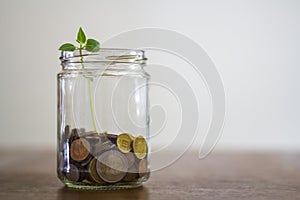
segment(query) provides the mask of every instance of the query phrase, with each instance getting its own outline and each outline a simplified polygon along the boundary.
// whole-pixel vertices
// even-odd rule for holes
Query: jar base
[[[130,189],[137,188],[142,186],[142,183],[121,183],[109,185],[90,185],[76,184],[66,181],[68,182],[65,182],[66,187],[74,189],[87,190],[115,190]]]

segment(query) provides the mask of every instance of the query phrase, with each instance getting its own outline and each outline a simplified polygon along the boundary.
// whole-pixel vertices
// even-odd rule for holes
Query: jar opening
[[[61,52],[61,56],[60,58],[62,66],[85,63],[97,63],[105,65],[124,64],[145,64],[145,63],[147,59],[145,56],[145,52],[143,50],[135,49],[128,49],[106,48],[101,48],[99,52],[89,52],[85,50],[82,50],[82,54],[80,56],[80,51],[78,50],[73,51],[75,52],[67,51],[63,51]]]

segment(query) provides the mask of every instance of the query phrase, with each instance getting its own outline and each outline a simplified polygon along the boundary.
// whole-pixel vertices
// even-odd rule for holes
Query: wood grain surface
[[[158,171],[153,172],[149,180],[142,187],[135,189],[111,191],[88,191],[67,189],[59,180],[56,176],[56,159],[54,151],[37,151],[33,152],[25,151],[8,151],[3,149],[0,153],[0,199],[7,200],[23,199],[38,200],[62,199],[66,200],[115,199],[141,199],[145,200],[160,199],[199,199],[203,200],[208,199],[231,199],[256,199],[254,200],[265,199],[279,200],[300,199],[300,154],[260,153],[214,153],[202,160],[198,160],[196,152],[188,152],[182,157],[170,166]],[[162,155],[160,159],[164,159],[166,155]]]

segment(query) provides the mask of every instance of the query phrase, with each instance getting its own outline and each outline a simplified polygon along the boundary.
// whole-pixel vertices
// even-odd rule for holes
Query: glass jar
[[[98,53],[76,50],[72,52],[63,51],[61,58],[62,71],[57,75],[58,83],[58,129],[57,171],[59,179],[68,187],[83,189],[116,189],[140,187],[149,177],[149,125],[148,82],[150,77],[144,70],[146,62],[144,51],[138,50],[102,48]]]

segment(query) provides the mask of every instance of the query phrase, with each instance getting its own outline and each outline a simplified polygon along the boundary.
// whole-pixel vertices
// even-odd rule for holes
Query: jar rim
[[[108,65],[121,63],[126,64],[126,63],[131,64],[143,64],[145,63],[147,59],[145,56],[145,51],[140,49],[118,48],[102,48],[97,52],[89,52],[85,50],[82,50],[81,55],[79,50],[77,49],[74,51],[61,51],[61,55],[59,58],[61,62],[62,65],[70,64],[75,63],[73,64],[80,63],[93,63],[110,64]]]

